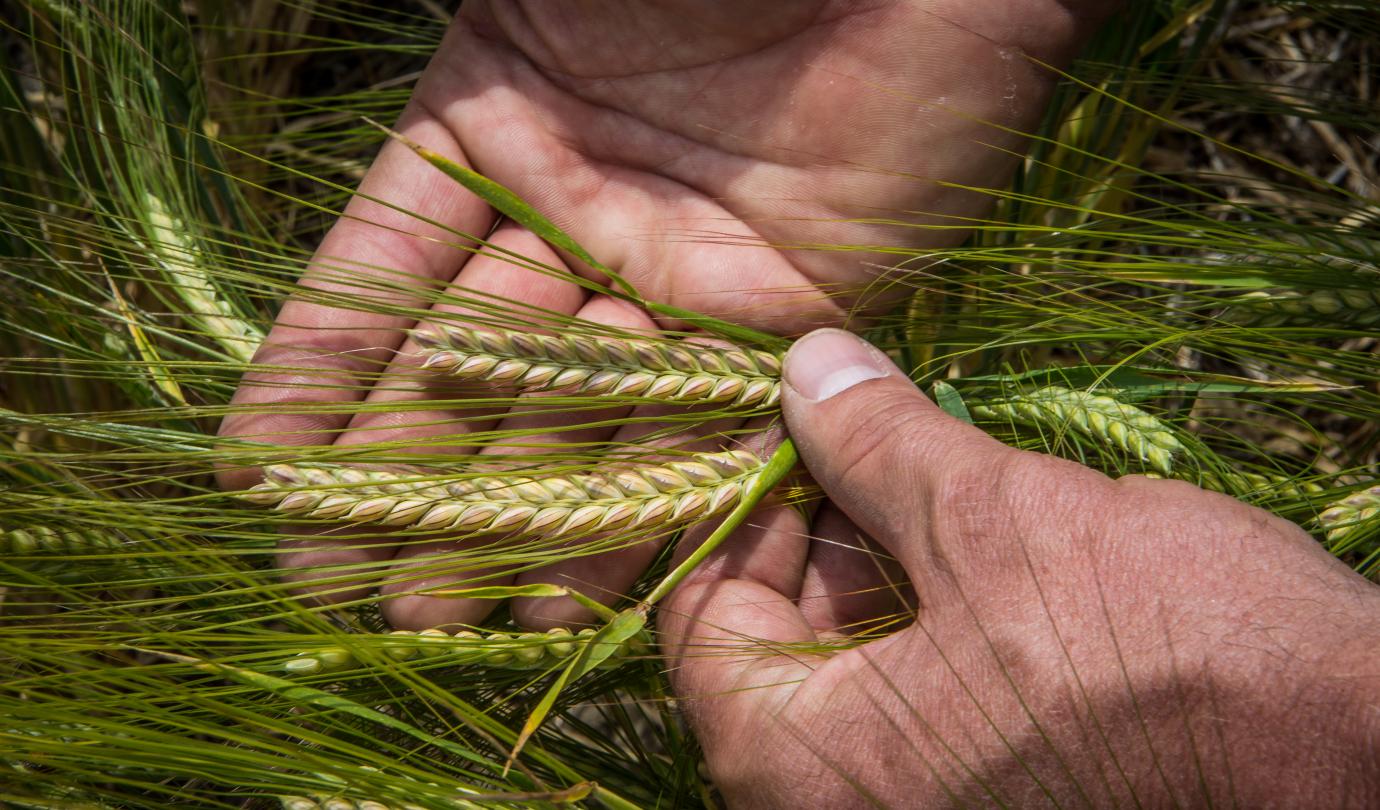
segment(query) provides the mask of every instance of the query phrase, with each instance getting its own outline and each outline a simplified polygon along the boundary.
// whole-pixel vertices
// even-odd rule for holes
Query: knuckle
[[[1003,452],[988,454],[969,463],[956,465],[941,475],[932,497],[933,508],[949,516],[952,523],[969,535],[1008,534],[1007,529],[1016,524],[1032,530],[1041,525],[1070,529],[1083,525],[1089,516],[1103,512],[1108,506],[1111,481],[1095,471],[1074,462],[1043,454],[1006,448]]]
[[[1016,473],[1013,469],[1013,461],[1007,456],[991,464],[965,464],[947,469],[936,478],[937,483],[931,495],[932,507],[937,513],[955,515],[979,515],[993,512],[1000,504],[999,494],[1010,492],[1017,487],[1011,482]]]
[[[1219,518],[1242,519],[1250,509],[1236,499],[1221,493],[1209,491],[1187,481],[1155,478],[1139,475],[1131,475],[1120,478],[1113,482],[1119,501],[1129,509],[1133,507],[1141,510],[1162,512],[1166,515],[1182,514],[1186,506],[1195,504],[1204,509],[1208,509]]]

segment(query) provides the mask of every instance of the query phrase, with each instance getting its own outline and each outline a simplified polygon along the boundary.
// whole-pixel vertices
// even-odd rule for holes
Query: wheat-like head
[[[452,634],[440,629],[417,631],[396,631],[379,640],[386,656],[403,661],[418,659],[441,659],[454,664],[513,670],[548,669],[567,661],[591,643],[596,631],[590,627],[574,633],[564,627],[542,633],[480,633],[462,630]],[[343,647],[332,647],[300,653],[284,662],[283,669],[290,674],[305,675],[356,669],[363,664],[354,653]],[[630,657],[643,653],[645,641],[634,637],[616,645],[608,644],[613,653],[600,664],[600,668],[615,668]]]
[[[116,548],[121,544],[118,539],[106,533],[89,529],[56,529],[45,526],[29,526],[0,533],[0,553],[19,555],[35,553],[82,553]]]
[[[358,471],[349,468],[272,465],[265,472],[266,480],[242,496],[248,500],[281,511],[315,519],[331,519],[471,534],[505,533],[580,536],[591,532],[669,525],[722,512],[734,505],[764,464],[751,453],[735,450],[702,454],[663,464],[628,464],[588,473],[537,477],[497,475],[429,482],[392,473]]]
[[[1322,529],[1329,542],[1337,544],[1372,528],[1380,517],[1380,485],[1376,485],[1351,494],[1327,506],[1319,515],[1317,519],[1318,526]]]
[[[1237,495],[1280,498],[1306,498],[1324,492],[1325,486],[1312,481],[1301,480],[1292,476],[1233,471],[1223,472],[1203,471],[1196,476],[1184,472],[1178,476],[1207,489]]]
[[[1184,449],[1182,443],[1168,425],[1149,413],[1109,396],[1055,386],[1048,386],[1004,400],[969,405],[973,417],[990,420],[1002,420],[1057,429],[1072,428],[1087,436],[1108,443],[1136,456],[1167,476],[1171,473],[1175,454]]]
[[[423,367],[464,379],[505,383],[526,391],[568,389],[576,393],[631,396],[682,403],[727,403],[739,406],[768,407],[779,402],[781,357],[769,352],[739,348],[724,349],[701,347],[684,342],[580,335],[550,336],[510,330],[482,329],[451,325],[433,325],[413,333],[426,355]]]
[[[162,200],[151,192],[144,195],[151,240],[151,256],[168,275],[176,292],[187,307],[187,314],[232,357],[241,362],[249,362],[263,339],[262,330],[240,316],[235,309],[221,294],[211,276],[202,265],[201,252],[182,224],[175,220]]]
[[[1227,317],[1232,321],[1262,328],[1293,325],[1312,325],[1321,322],[1333,322],[1353,326],[1367,326],[1380,323],[1380,288],[1340,288],[1310,291],[1250,292],[1232,300],[1233,308]]]

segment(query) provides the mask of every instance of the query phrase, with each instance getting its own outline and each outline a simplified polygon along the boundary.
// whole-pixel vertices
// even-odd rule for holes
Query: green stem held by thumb
[[[638,610],[645,614],[654,605],[672,591],[745,521],[747,517],[759,504],[794,468],[799,458],[797,451],[791,439],[786,439],[776,450],[758,475],[743,493],[737,505],[703,543],[663,579],[643,601]]]

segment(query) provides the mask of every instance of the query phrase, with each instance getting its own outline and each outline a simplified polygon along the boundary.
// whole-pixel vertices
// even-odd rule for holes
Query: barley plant
[[[716,796],[668,690],[649,610],[684,571],[666,552],[627,593],[586,595],[558,586],[504,586],[493,577],[641,544],[662,550],[688,525],[736,525],[764,495],[804,504],[816,495],[802,479],[783,478],[791,458],[751,452],[744,417],[775,420],[783,339],[680,310],[687,332],[622,332],[476,292],[426,289],[421,304],[400,303],[415,280],[343,264],[332,271],[373,293],[356,297],[294,283],[385,136],[366,120],[394,121],[447,23],[441,2],[169,0],[17,0],[0,10],[0,595],[0,804],[20,808],[207,808],[716,807]],[[995,208],[958,247],[890,253],[876,284],[896,306],[866,321],[866,333],[949,412],[1015,445],[1069,457],[1108,473],[1171,476],[1234,495],[1296,521],[1362,574],[1380,573],[1380,508],[1374,473],[1380,437],[1380,185],[1380,22],[1364,3],[1157,0],[1133,6],[1068,72],[1010,187],[987,189]],[[294,447],[215,438],[240,378],[288,295],[420,321],[437,302],[467,314],[417,328],[408,378],[451,387],[437,439]],[[418,568],[277,564],[284,533],[324,532],[344,545],[373,543],[385,529],[403,545],[466,538]],[[384,584],[424,586],[436,596],[489,601],[495,609],[478,624],[398,632],[383,620]],[[510,619],[509,597],[575,597],[595,619],[541,633],[525,632]],[[578,423],[556,443],[533,428],[492,426],[490,413],[512,405]],[[376,415],[413,406],[362,401],[294,405],[298,413]],[[532,208],[504,210],[571,254],[579,247]],[[455,233],[454,250],[487,253],[542,274],[556,269]],[[954,228],[917,211],[874,211],[891,228]],[[291,579],[307,574],[345,598],[330,607],[302,598]],[[216,471],[266,468],[264,484],[222,492]],[[577,283],[641,304],[636,288],[617,278]],[[580,426],[630,430],[628,442],[582,441]],[[497,193],[451,165],[437,167],[499,204]],[[326,386],[389,384],[381,367]],[[808,250],[876,254],[875,246],[823,244]]]

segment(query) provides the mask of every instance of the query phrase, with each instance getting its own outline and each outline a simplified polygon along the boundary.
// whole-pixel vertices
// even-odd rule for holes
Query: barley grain
[[[1136,456],[1166,475],[1171,473],[1175,454],[1183,450],[1183,445],[1168,425],[1147,412],[1109,396],[1055,386],[1048,386],[1004,400],[970,404],[968,409],[975,418],[994,421],[1003,420],[1058,429],[1072,428],[1082,434],[1108,443]]]
[[[576,393],[629,396],[683,403],[700,402],[727,403],[738,406],[769,407],[779,402],[781,358],[770,352],[740,348],[724,349],[700,347],[685,342],[576,335],[551,336],[506,330],[488,330],[450,325],[432,326],[413,332],[426,355],[423,367],[463,379],[499,382],[527,391],[568,389]]]
[[[314,798],[299,796],[279,796],[281,810],[426,810],[422,806],[413,804],[389,805],[375,800],[363,799],[352,800],[341,797],[318,796]],[[457,798],[446,799],[445,806],[454,810],[484,810],[485,805]]]

